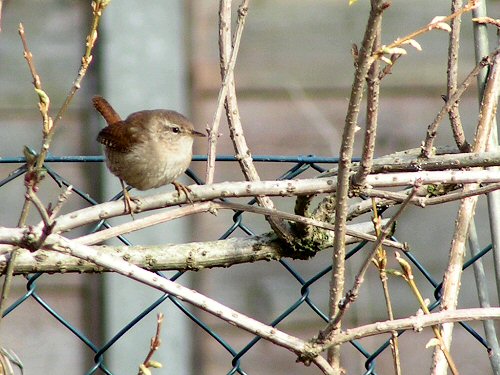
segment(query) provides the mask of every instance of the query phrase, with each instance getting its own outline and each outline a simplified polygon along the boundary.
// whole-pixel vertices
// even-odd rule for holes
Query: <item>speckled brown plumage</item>
[[[99,97],[94,97],[93,102],[95,107],[101,113],[108,123],[108,126],[101,130],[97,138],[98,142],[105,146],[106,163],[111,172],[129,185],[140,190],[146,190],[159,187],[166,184],[174,182],[188,167],[191,161],[193,140],[196,135],[201,137],[205,135],[194,130],[192,123],[180,113],[169,110],[146,110],[133,113],[123,121],[106,101]]]

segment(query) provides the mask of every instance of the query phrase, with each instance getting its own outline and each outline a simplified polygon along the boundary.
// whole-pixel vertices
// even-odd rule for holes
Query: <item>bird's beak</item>
[[[191,133],[193,136],[198,137],[206,137],[206,134],[199,132],[195,130],[192,130]]]

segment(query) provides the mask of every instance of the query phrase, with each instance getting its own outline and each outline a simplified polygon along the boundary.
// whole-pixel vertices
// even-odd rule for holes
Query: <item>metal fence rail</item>
[[[85,374],[93,374],[100,370],[106,374],[110,375],[114,372],[106,366],[106,353],[116,343],[134,326],[161,304],[173,304],[189,319],[207,333],[232,356],[232,361],[227,367],[227,374],[251,374],[252,372],[245,369],[245,356],[261,338],[255,336],[240,351],[219,335],[215,329],[191,312],[184,303],[172,296],[166,294],[159,298],[148,306],[144,306],[141,313],[131,320],[109,340],[102,344],[94,342],[51,306],[40,294],[39,280],[46,275],[39,273],[27,277],[26,293],[6,309],[4,316],[16,313],[16,309],[28,300],[33,299],[70,332],[74,335],[93,353],[95,363]],[[277,326],[286,319],[297,313],[299,307],[306,307],[312,311],[320,322],[328,322],[327,314],[309,296],[317,282],[331,272],[331,266],[325,267],[311,277],[307,278],[300,274],[288,260],[279,260],[283,272],[289,273],[297,282],[297,299],[275,317],[269,317],[270,325]],[[320,172],[324,171],[326,166],[336,163],[338,159],[310,156],[254,156],[254,161],[262,163],[277,163],[286,168],[288,164],[292,164],[278,179],[292,179],[311,169]],[[50,166],[54,163],[99,163],[103,161],[103,156],[55,156],[51,155],[47,158],[45,167],[49,176],[60,186],[67,186],[72,183],[59,174]],[[410,252],[403,254],[424,277],[428,283],[426,293],[434,295],[435,300],[430,303],[430,309],[437,307],[439,303],[441,279],[436,279],[418,258],[418,254]],[[351,342],[365,361],[366,374],[376,374],[376,359],[391,346],[388,340],[375,350],[369,351],[356,341]],[[9,175],[0,181],[0,188],[16,179],[21,178],[26,171],[23,157],[0,158],[0,164],[13,164],[17,166]],[[220,237],[220,239],[228,238],[235,230],[239,229],[250,236],[255,234],[252,229],[245,221],[245,213],[235,212],[227,229]],[[484,347],[484,360],[486,361],[490,349],[487,341],[468,324],[461,323],[462,327],[472,335],[478,344]],[[489,245],[465,263],[464,269],[469,268],[491,250],[493,246]],[[99,203],[75,185],[74,192],[91,205]],[[367,243],[360,243],[347,254],[346,259],[350,258],[364,247]],[[219,156],[217,161],[237,162],[233,156]],[[103,221],[93,228],[94,232],[109,226],[109,222]],[[188,170],[187,175],[199,184],[203,183],[200,178]],[[177,272],[170,280],[182,279],[184,272]],[[193,161],[206,161],[206,156],[194,156]],[[130,245],[126,238],[119,237],[124,244]],[[119,193],[112,200],[120,199],[123,193]],[[255,198],[248,203],[255,204]],[[159,276],[166,277],[159,272]],[[428,292],[432,289],[433,293]]]

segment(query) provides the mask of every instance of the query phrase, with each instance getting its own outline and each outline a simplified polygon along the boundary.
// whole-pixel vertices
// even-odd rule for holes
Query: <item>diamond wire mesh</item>
[[[149,305],[144,307],[141,313],[131,320],[108,341],[100,345],[94,342],[56,311],[40,294],[37,282],[45,274],[39,273],[27,277],[26,292],[5,310],[4,315],[15,314],[16,309],[29,299],[33,299],[70,332],[92,351],[95,364],[84,373],[89,375],[94,374],[99,370],[108,375],[113,375],[112,370],[108,369],[105,363],[105,353],[133,327],[162,303],[170,303],[174,305],[232,356],[227,374],[251,374],[243,369],[244,356],[262,339],[256,336],[239,351],[206,323],[189,310],[184,304],[175,297],[165,294]],[[298,298],[269,323],[274,328],[297,311],[300,306],[307,306],[320,321],[328,322],[327,313],[310,299],[311,288],[321,279],[330,274],[331,266],[325,267],[310,278],[303,277],[289,261],[281,259],[279,263],[283,271],[288,273],[299,283]],[[277,179],[293,179],[309,169],[321,172],[325,170],[320,164],[329,165],[337,163],[338,159],[310,156],[254,156],[255,162],[293,164],[290,168]],[[69,186],[71,183],[52,168],[51,163],[93,163],[104,161],[102,156],[51,156],[47,158],[45,167],[49,176],[60,186]],[[413,252],[409,251],[404,254],[427,281],[428,288],[432,288],[435,299],[429,306],[430,311],[439,306],[441,282],[435,279]],[[368,350],[357,341],[350,342],[364,359],[366,369],[365,374],[376,374],[376,359],[390,347],[390,341],[388,340],[374,350]],[[0,188],[23,175],[27,170],[23,157],[12,157],[10,158],[0,158],[0,164],[22,164],[0,182]],[[235,212],[232,218],[233,222],[219,239],[226,239],[238,228],[248,235],[256,234],[244,221],[245,213]],[[487,341],[467,323],[460,323],[462,327],[474,337],[477,343],[485,348],[487,353],[490,349]],[[464,263],[463,270],[467,269],[489,252],[492,248],[491,244]],[[88,203],[94,205],[99,203],[83,190],[73,186],[73,191]],[[362,242],[347,253],[346,259],[350,258],[361,250],[367,243]],[[203,181],[189,169],[186,174],[199,185]],[[97,231],[110,225],[107,221],[101,221],[92,231]],[[237,162],[233,156],[221,156],[216,159],[222,161]],[[184,272],[178,272],[168,279],[174,281],[180,278]],[[207,157],[194,155],[193,161],[204,161]],[[118,237],[125,245],[132,245],[123,237]],[[121,192],[111,199],[116,200],[122,197]],[[252,199],[247,203],[255,204],[256,200]],[[157,272],[159,276],[166,277],[163,273]],[[405,333],[401,330],[399,336]]]

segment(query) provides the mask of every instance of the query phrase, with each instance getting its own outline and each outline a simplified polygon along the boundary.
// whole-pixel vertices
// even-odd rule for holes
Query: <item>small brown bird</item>
[[[174,181],[189,167],[192,156],[192,148],[194,137],[206,137],[202,133],[195,131],[192,123],[180,113],[174,111],[161,109],[151,110],[145,110],[133,113],[123,120],[106,100],[98,95],[92,99],[94,106],[107,122],[108,126],[101,130],[96,140],[105,146],[106,163],[111,172],[120,179],[124,192],[126,209],[132,212],[130,198],[123,182],[139,190],[146,190],[172,183],[178,192],[183,191],[189,200],[188,187]]]

